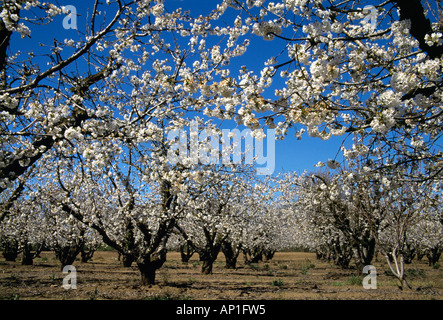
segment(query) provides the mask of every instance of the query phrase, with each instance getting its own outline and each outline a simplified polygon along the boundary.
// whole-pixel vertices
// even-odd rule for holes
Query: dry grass
[[[40,258],[35,259],[33,266],[23,266],[18,262],[7,262],[0,257],[0,299],[176,299],[247,300],[282,299],[358,299],[362,300],[387,299],[442,300],[443,288],[443,268],[436,269],[428,266],[426,261],[416,261],[406,267],[409,281],[414,289],[401,291],[398,287],[397,281],[386,273],[387,268],[383,258],[372,263],[377,269],[377,290],[365,290],[360,282],[364,276],[360,270],[343,270],[328,262],[317,260],[313,253],[287,252],[276,253],[274,259],[268,262],[261,262],[257,264],[245,265],[241,256],[236,270],[225,269],[223,255],[215,262],[212,276],[200,274],[200,262],[195,254],[188,264],[181,264],[179,253],[173,252],[168,253],[168,259],[162,268],[157,272],[157,284],[149,287],[139,286],[139,274],[136,267],[124,268],[118,260],[116,252],[102,251],[96,252],[91,262],[85,263],[76,260],[77,276],[77,289],[65,290],[62,286],[63,279],[66,275],[61,272],[59,263],[52,252],[43,252]]]

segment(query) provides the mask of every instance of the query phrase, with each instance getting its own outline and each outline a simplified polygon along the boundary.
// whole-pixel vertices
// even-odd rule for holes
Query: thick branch
[[[433,33],[430,20],[426,18],[423,7],[420,0],[392,0],[400,10],[400,20],[410,20],[411,24],[410,33],[419,43],[420,48],[425,52],[426,52],[431,59],[438,58],[443,55],[443,46],[437,45],[430,46],[426,43],[425,39],[425,35]]]
[[[21,152],[12,159],[10,160],[6,159],[7,165],[0,170],[0,179],[6,178],[10,181],[14,181],[20,176],[42,156],[45,152],[53,147],[53,145],[60,139],[50,135],[45,135],[33,142],[30,148]],[[86,78],[77,86],[71,89],[73,92],[83,97],[87,94],[90,86],[105,78],[106,73],[120,67],[120,64],[114,64],[110,63],[108,66],[95,74],[91,75]],[[61,128],[61,134],[62,136],[65,130],[71,127],[77,127],[81,125],[83,121],[89,119],[87,112],[79,108],[74,108],[72,115],[60,121],[57,126]],[[0,187],[0,193],[4,191],[7,187]]]
[[[11,94],[18,93],[37,87],[40,81],[57,72],[63,69],[89,51],[90,48],[101,38],[107,34],[118,20],[124,9],[119,0],[119,9],[112,21],[108,24],[106,28],[94,36],[78,51],[73,54],[67,59],[62,61],[58,64],[39,74],[35,77],[33,81],[28,84],[14,88],[3,90],[3,92]]]

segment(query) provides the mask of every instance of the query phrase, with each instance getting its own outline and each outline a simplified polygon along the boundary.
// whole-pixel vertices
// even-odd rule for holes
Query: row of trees
[[[194,172],[173,191],[173,187],[144,182],[135,162],[130,164],[126,173],[119,172],[113,177],[100,171],[80,177],[66,172],[63,180],[59,170],[52,183],[45,183],[45,190],[35,193],[36,197],[17,201],[2,225],[2,245],[5,257],[16,258],[18,251],[23,251],[23,264],[29,264],[41,248],[50,248],[55,251],[63,266],[72,263],[80,252],[84,262],[103,243],[117,250],[126,267],[136,262],[142,276],[142,283],[154,283],[155,271],[165,263],[167,249],[180,249],[185,263],[196,252],[202,262],[202,273],[211,274],[212,266],[221,251],[225,255],[227,268],[235,268],[237,258],[242,251],[248,262],[257,262],[263,258],[271,258],[275,251],[296,247],[316,251],[317,257],[331,260],[342,268],[349,268],[352,260],[359,270],[372,263],[377,252],[385,257],[393,273],[400,281],[402,286],[407,286],[403,265],[427,255],[430,265],[437,264],[443,250],[443,229],[441,183],[428,181],[412,182],[406,179],[403,172],[396,170],[389,176],[372,169],[376,163],[360,156],[341,165],[335,161],[328,161],[325,170],[298,175],[294,172],[262,180],[255,179],[252,167],[200,166],[199,171]]]
[[[412,182],[405,178],[408,173],[397,169],[383,175],[373,168],[378,166],[375,161],[371,164],[366,157],[360,156],[342,165],[329,160],[327,170],[302,175],[288,174],[282,180],[283,190],[288,190],[281,199],[296,220],[297,243],[316,251],[318,258],[333,260],[335,264],[343,268],[348,268],[352,260],[360,271],[366,265],[370,265],[378,252],[385,257],[391,271],[400,282],[402,288],[409,286],[405,278],[405,264],[411,263],[413,259],[420,259],[426,255],[430,265],[437,264],[443,250],[443,219],[442,186],[441,181],[428,181]]]
[[[255,180],[253,168],[242,166],[233,171],[227,167],[213,166],[204,166],[174,187],[166,182],[160,184],[144,177],[135,163],[130,163],[126,173],[120,172],[113,175],[103,173],[102,168],[95,172],[82,173],[79,168],[70,174],[65,170],[63,179],[61,170],[53,169],[58,174],[31,198],[16,201],[2,225],[3,253],[23,251],[23,264],[30,264],[40,248],[54,249],[63,266],[73,263],[78,254],[82,253],[83,262],[100,245],[105,244],[117,250],[125,266],[131,266],[134,261],[140,271],[143,285],[155,283],[155,272],[165,263],[167,250],[172,247],[176,249],[181,246],[188,251],[187,260],[193,252],[197,252],[202,262],[202,273],[212,274],[212,265],[221,251],[225,254],[228,268],[235,268],[238,255],[242,250],[252,263],[261,260],[263,255],[269,258],[276,251],[291,245],[285,216],[279,212],[273,199],[274,190],[268,181]],[[39,181],[34,190],[43,185]]]

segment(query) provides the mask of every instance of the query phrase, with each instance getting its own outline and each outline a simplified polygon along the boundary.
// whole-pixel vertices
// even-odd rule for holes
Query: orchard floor
[[[157,284],[152,286],[139,286],[139,275],[136,265],[125,269],[117,259],[117,253],[112,251],[100,251],[95,253],[93,259],[87,263],[74,262],[77,272],[77,288],[68,290],[62,288],[63,278],[68,275],[62,272],[59,263],[52,252],[43,252],[34,262],[33,266],[22,266],[18,258],[16,262],[7,262],[1,255],[0,260],[0,299],[63,299],[67,300],[80,299],[84,300],[99,299],[141,299],[149,300],[160,299],[188,300],[235,300],[246,299],[250,300],[309,299],[352,299],[367,300],[386,299],[443,300],[443,265],[438,269],[428,266],[427,260],[413,262],[405,267],[408,281],[412,286],[411,290],[400,290],[395,279],[387,273],[388,268],[382,257],[372,263],[377,269],[377,289],[363,289],[362,280],[365,275],[355,269],[343,270],[328,262],[317,260],[314,253],[288,252],[276,253],[272,261],[246,265],[240,255],[237,270],[225,269],[223,255],[214,263],[213,275],[201,275],[200,270],[201,264],[196,253],[187,264],[181,264],[179,252],[170,252],[164,265],[157,273]]]

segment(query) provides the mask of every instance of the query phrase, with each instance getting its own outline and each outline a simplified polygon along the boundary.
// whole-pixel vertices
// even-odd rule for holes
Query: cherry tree
[[[3,251],[6,260],[15,260],[18,254],[22,252],[22,265],[32,265],[35,257],[39,255],[44,246],[48,245],[45,224],[45,219],[38,202],[30,200],[20,200],[12,206],[8,215],[1,225],[1,235]]]
[[[410,287],[405,278],[404,267],[405,263],[410,263],[414,256],[414,251],[418,249],[421,237],[425,243],[431,241],[439,253],[439,241],[432,240],[441,232],[441,225],[434,222],[439,222],[440,216],[436,210],[439,206],[441,187],[440,182],[430,183],[426,181],[417,182],[406,179],[406,173],[398,168],[392,168],[389,175],[384,171],[382,175],[377,169],[380,164],[365,157],[357,156],[350,159],[346,167],[332,161],[328,161],[329,169],[321,172],[300,175],[290,174],[281,182],[284,201],[300,223],[296,224],[300,237],[315,244],[319,257],[331,258],[342,267],[347,268],[352,258],[359,269],[370,264],[377,250],[383,254],[393,275],[399,280],[401,288]]]
[[[57,17],[68,13],[68,8],[50,3],[8,0],[2,3],[0,24],[1,40],[0,60],[2,79],[0,87],[2,132],[0,191],[21,190],[19,179],[50,150],[68,146],[76,150],[75,138],[82,136],[88,140],[123,137],[130,135],[129,139],[142,136],[148,132],[147,124],[151,119],[167,117],[169,113],[188,110],[198,111],[215,95],[225,94],[223,84],[209,86],[209,82],[215,82],[219,73],[227,77],[229,70],[221,70],[231,57],[241,55],[244,44],[237,45],[228,42],[224,51],[205,44],[211,30],[211,21],[219,19],[220,15],[216,10],[204,17],[192,18],[180,8],[167,11],[162,1],[94,1],[84,33],[79,39],[50,39],[42,46],[43,52],[37,53],[23,49],[30,34],[37,32]],[[92,142],[86,150],[76,149],[85,156],[92,155],[95,146]],[[12,199],[16,194],[10,191]]]
[[[404,265],[412,259],[410,255],[412,240],[417,234],[417,225],[434,221],[438,217],[433,209],[438,205],[438,197],[432,187],[424,183],[418,184],[405,183],[398,176],[396,180],[391,180],[390,192],[386,197],[384,204],[386,210],[387,216],[383,223],[383,231],[379,234],[378,245],[380,250],[386,258],[389,266],[394,275],[400,282],[400,288],[410,288],[410,284],[407,282],[404,271]],[[436,229],[428,231],[421,229],[420,237],[424,237],[435,243],[435,248],[439,249],[439,242],[432,239],[441,232],[441,225],[438,225]]]
[[[61,262],[61,269],[68,265],[73,265],[80,254],[81,256],[81,261],[86,262],[91,258],[94,251],[98,247],[103,243],[96,232],[78,221],[71,215],[59,209],[52,208],[52,214],[47,219],[46,229],[49,235],[46,239],[49,248],[53,250],[57,259]]]
[[[407,244],[414,250],[413,254],[418,258],[426,255],[430,266],[437,264],[442,252],[443,252],[442,235],[443,230],[441,222],[441,212],[434,212],[441,208],[441,204],[436,200],[433,205],[429,206],[429,210],[421,213],[417,220],[419,221],[413,225],[407,237]]]
[[[261,179],[253,183],[246,200],[242,202],[244,206],[246,220],[242,232],[242,248],[246,263],[255,263],[262,260],[270,260],[276,251],[294,247],[295,243],[293,228],[293,224],[292,213],[287,211],[282,201],[277,195],[278,189],[275,187],[277,178],[273,177],[268,177],[265,179]]]
[[[232,57],[242,54],[244,45],[225,41],[216,46],[207,46],[206,39],[211,31],[211,21],[219,19],[220,13],[216,10],[203,17],[192,18],[180,8],[168,11],[162,1],[117,1],[94,2],[85,32],[79,39],[57,39],[45,44],[46,51],[38,54],[20,49],[14,43],[20,41],[24,44],[30,33],[37,32],[60,15],[67,14],[67,8],[37,1],[7,1],[1,5],[1,49],[2,81],[0,92],[2,111],[2,145],[0,169],[0,191],[4,197],[4,209],[23,192],[26,175],[35,167],[39,189],[41,194],[60,214],[64,213],[98,232],[105,242],[136,261],[141,272],[143,283],[152,284],[155,279],[155,271],[165,262],[166,242],[174,224],[181,192],[187,178],[179,164],[174,168],[167,163],[166,133],[187,125],[187,113],[198,112],[214,97],[226,94],[223,83],[215,84],[220,75],[226,77],[230,71],[221,68]]]
[[[135,260],[140,271],[142,284],[154,284],[156,270],[162,266],[166,258],[166,243],[173,227],[178,213],[176,209],[178,198],[177,190],[173,185],[179,177],[166,166],[162,167],[155,163],[160,155],[164,154],[164,147],[159,143],[166,138],[160,134],[160,140],[151,142],[151,153],[139,145],[130,142],[118,151],[112,141],[101,145],[103,153],[84,159],[70,168],[68,164],[63,168],[63,161],[59,160],[55,163],[58,167],[50,172],[58,172],[55,176],[54,195],[49,201],[80,223],[93,229],[99,234],[105,244],[109,245],[123,255],[125,265],[129,266]],[[98,160],[103,163],[98,166]]]
[[[243,212],[240,208],[239,204],[247,193],[249,185],[248,180],[251,176],[248,172],[250,168],[241,166],[236,168],[229,168],[229,166],[204,166],[196,174],[201,175],[194,182],[188,190],[192,199],[185,211],[185,217],[177,222],[177,228],[185,239],[194,249],[199,255],[202,265],[202,273],[207,274],[211,274],[213,264],[222,248],[227,255],[227,265],[231,267],[235,267],[235,256],[239,254],[234,252],[238,244],[235,240],[235,230],[237,230],[243,219]]]

